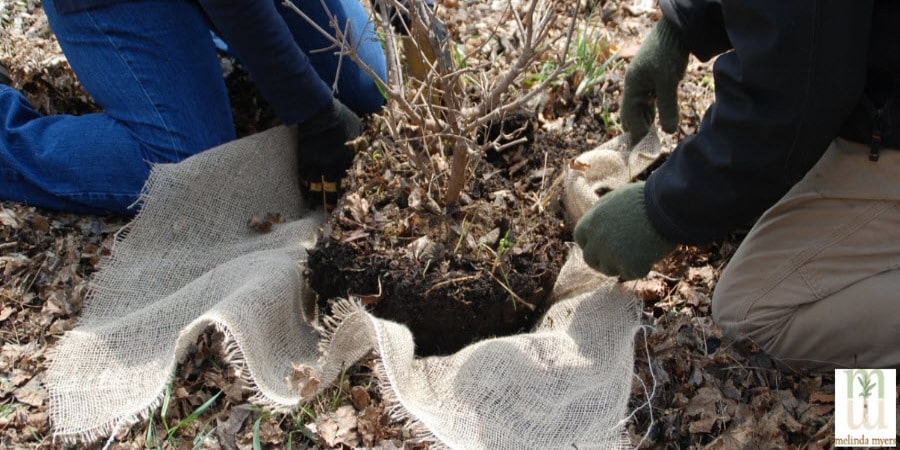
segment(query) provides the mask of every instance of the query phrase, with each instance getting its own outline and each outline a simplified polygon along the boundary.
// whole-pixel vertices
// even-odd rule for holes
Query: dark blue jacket
[[[330,87],[320,79],[305,53],[297,46],[289,29],[276,9],[276,3],[271,0],[168,0],[173,1],[194,1],[202,7],[214,29],[236,55],[254,79],[255,83],[278,116],[286,123],[291,124],[303,122],[333,100]],[[77,13],[88,9],[136,0],[58,0],[54,3],[59,14]],[[165,2],[161,0],[161,8],[165,8]]]
[[[706,112],[698,133],[682,140],[665,163],[647,179],[644,201],[651,221],[671,241],[687,244],[705,244],[739,227],[747,225],[782,196],[817,162],[832,141],[839,136],[869,145],[875,132],[883,141],[881,147],[900,148],[900,96],[892,92],[900,88],[900,2],[893,0],[660,0],[665,18],[677,27],[692,53],[703,61],[719,55],[714,65],[715,102]]]

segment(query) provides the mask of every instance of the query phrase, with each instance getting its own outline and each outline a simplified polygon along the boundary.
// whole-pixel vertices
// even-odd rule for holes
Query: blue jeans
[[[43,6],[53,31],[80,82],[104,111],[80,116],[66,115],[41,116],[18,90],[0,85],[0,198],[68,212],[133,214],[152,164],[175,162],[236,138],[229,99],[206,17],[197,3],[189,1],[141,1],[122,3],[65,16],[56,15],[53,0],[43,0]],[[357,66],[346,59],[341,66],[336,96],[359,114],[377,111],[385,102],[372,80]],[[329,46],[324,38],[296,14],[275,0],[301,49],[308,54],[318,74],[330,86],[335,78],[339,60],[330,52],[309,52]],[[375,33],[359,0],[326,0],[329,9],[343,24],[348,18],[356,31],[365,29],[369,37]],[[384,77],[385,67],[383,50],[374,38],[361,40],[360,52],[364,60]],[[327,19],[318,0],[297,2],[327,30]]]

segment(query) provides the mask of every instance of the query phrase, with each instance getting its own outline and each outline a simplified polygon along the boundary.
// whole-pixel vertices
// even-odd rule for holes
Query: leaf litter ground
[[[434,209],[426,192],[402,183],[405,167],[378,158],[377,152],[362,153],[350,174],[353,188],[334,211],[311,258],[310,281],[323,297],[357,295],[377,313],[411,325],[421,354],[447,353],[475,339],[525,331],[545,307],[543,303],[565,256],[564,242],[570,239],[553,198],[555,182],[568,160],[619,133],[614,118],[621,92],[622,65],[618,63],[586,95],[574,95],[577,73],[556,86],[534,109],[505,120],[529,125],[533,135],[526,144],[486,156],[476,164],[462,206],[449,212]],[[633,445],[645,448],[828,448],[833,446],[833,375],[780,371],[753,345],[726,340],[710,316],[710,295],[721,271],[744,235],[739,233],[703,248],[681,248],[633,286],[644,300],[644,329],[635,339],[636,361],[628,432]],[[69,215],[0,201],[0,337],[0,445],[9,448],[57,448],[49,433],[47,392],[40,383],[57,338],[75,325],[88,283],[99,262],[111,252],[115,232],[128,221],[124,218]],[[349,368],[327,392],[294,414],[271,414],[249,405],[250,390],[223,360],[223,335],[211,330],[199,338],[176,373],[167,410],[112,437],[112,448],[284,448],[409,447],[401,423],[390,422],[375,388],[370,357]],[[2,4],[2,59],[9,64],[17,84],[43,113],[86,113],[96,108],[74,79],[49,30],[37,1]],[[627,59],[658,13],[644,9],[645,2],[608,0],[581,6]],[[253,134],[277,123],[244,74],[223,60],[239,135]],[[502,8],[487,0],[464,4],[445,0],[440,11],[456,41],[496,46],[501,54],[511,41],[499,37],[488,43],[477,41],[488,16]],[[695,132],[700,116],[712,98],[708,65],[693,61],[682,85],[682,127],[676,135],[664,139],[665,146]],[[370,142],[377,140],[378,120],[369,121]]]

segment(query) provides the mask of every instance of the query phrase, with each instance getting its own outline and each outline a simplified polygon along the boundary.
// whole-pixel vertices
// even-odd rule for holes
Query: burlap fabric
[[[439,446],[468,449],[609,448],[621,446],[622,425],[632,382],[633,336],[639,324],[636,299],[619,284],[588,269],[574,245],[553,292],[556,302],[531,333],[482,341],[447,357],[415,358],[413,337],[404,326],[372,316],[353,299],[342,301],[336,315],[318,319],[302,274],[308,249],[325,217],[305,209],[296,185],[295,137],[293,128],[280,127],[212,149],[178,164],[156,166],[148,182],[142,211],[120,236],[111,256],[96,275],[78,326],[61,340],[46,377],[54,435],[67,440],[95,440],[154,412],[189,345],[208,327],[219,327],[230,339],[228,359],[237,366],[256,391],[255,401],[271,408],[293,408],[305,399],[285,381],[297,365],[311,368],[325,387],[338,375],[341,368],[374,350],[379,358],[380,387],[397,415],[407,418],[423,439]],[[247,227],[250,217],[275,212],[286,220],[264,234]],[[575,180],[594,170],[582,164]],[[607,147],[621,150],[622,142],[614,140]],[[572,204],[574,190],[567,190],[566,204]],[[621,161],[629,161],[627,153],[618,152]]]
[[[565,188],[563,198],[568,226],[573,227],[577,221],[599,198],[598,193],[602,194],[630,181],[646,169],[661,156],[661,147],[655,128],[651,128],[647,135],[630,150],[630,138],[628,134],[621,135],[590,151],[581,154],[569,165],[564,183]]]

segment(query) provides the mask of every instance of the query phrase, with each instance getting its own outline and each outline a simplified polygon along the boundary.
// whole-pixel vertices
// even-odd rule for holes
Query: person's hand
[[[353,112],[335,98],[332,102],[310,119],[298,125],[298,148],[299,172],[301,185],[308,194],[309,199],[315,206],[324,200],[325,204],[334,205],[342,192],[342,180],[353,161],[355,151],[346,143],[362,134],[363,127],[361,119]]]
[[[689,53],[674,27],[662,17],[647,36],[625,73],[623,98],[620,114],[620,119],[625,130],[630,132],[633,144],[639,142],[646,134],[655,117],[655,108],[659,110],[661,128],[670,134],[677,130],[679,115],[677,93],[678,85],[685,74]]]
[[[578,222],[574,230],[575,241],[582,248],[584,260],[590,267],[607,275],[620,277],[624,281],[643,277],[649,272],[653,265],[674,250],[676,245],[660,235],[647,216],[644,204],[644,182],[625,184],[604,195]]]

